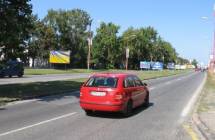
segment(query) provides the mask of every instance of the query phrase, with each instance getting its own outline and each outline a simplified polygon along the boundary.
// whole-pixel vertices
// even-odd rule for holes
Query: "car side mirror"
[[[145,83],[142,84],[145,86],[147,86],[147,84]]]

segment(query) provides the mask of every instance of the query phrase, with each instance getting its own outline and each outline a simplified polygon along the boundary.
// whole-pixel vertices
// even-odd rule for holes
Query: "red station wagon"
[[[80,93],[80,105],[85,111],[87,115],[91,115],[95,111],[121,112],[126,116],[130,116],[132,113],[132,109],[141,105],[149,106],[149,91],[147,87],[147,84],[143,84],[141,80],[135,75],[131,74],[119,73],[99,73],[101,74],[96,74],[92,76],[85,82],[81,88]]]

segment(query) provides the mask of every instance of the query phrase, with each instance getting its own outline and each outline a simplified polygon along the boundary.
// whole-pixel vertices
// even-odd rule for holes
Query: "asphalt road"
[[[20,78],[16,77],[8,78],[9,77],[1,78],[0,79],[0,85],[11,84],[23,83],[36,82],[45,82],[49,81],[66,80],[71,79],[86,78],[90,76],[90,74],[84,73],[75,73],[73,74],[55,74],[39,75],[24,75],[24,77]]]
[[[79,107],[78,98],[79,93],[77,92],[67,94],[59,96],[55,96],[43,98],[21,102],[17,102],[16,104],[4,106],[0,110],[0,140],[83,140],[137,140],[190,140],[189,136],[182,127],[182,123],[185,118],[182,114],[183,110],[189,102],[191,98],[204,79],[205,75],[200,72],[183,75],[157,79],[146,81],[149,83],[150,91],[150,107],[146,108],[141,107],[134,110],[134,115],[128,118],[123,118],[119,113],[97,113],[96,116],[90,117],[85,115],[84,111]]]

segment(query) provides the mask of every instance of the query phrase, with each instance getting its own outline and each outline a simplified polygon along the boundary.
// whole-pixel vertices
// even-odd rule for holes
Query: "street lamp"
[[[125,38],[123,39],[125,39],[127,43],[125,44],[127,45],[126,48],[126,65],[125,63],[126,67],[126,70],[128,70],[128,62],[129,54],[129,50],[128,45],[129,39],[132,39],[130,38],[135,39],[131,37],[136,37],[136,35],[131,35]]]

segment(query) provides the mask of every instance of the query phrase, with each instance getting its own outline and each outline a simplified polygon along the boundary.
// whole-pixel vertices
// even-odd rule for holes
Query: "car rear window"
[[[91,77],[87,82],[85,85],[85,86],[90,87],[107,87],[116,88],[118,80],[118,78],[110,77]]]

